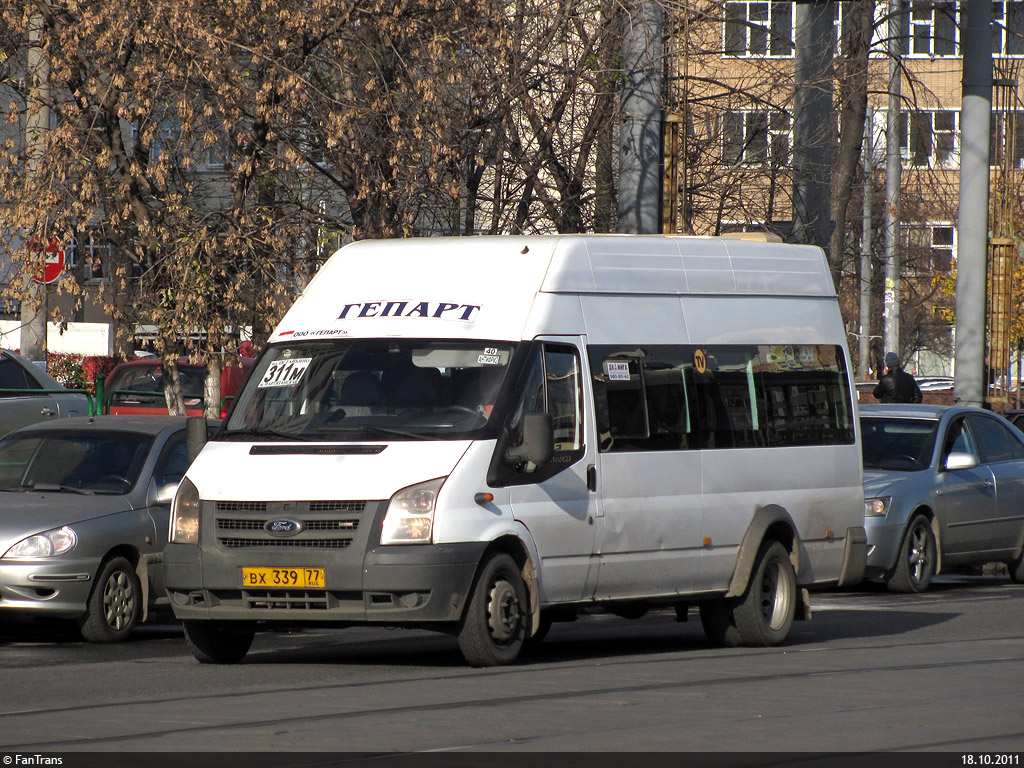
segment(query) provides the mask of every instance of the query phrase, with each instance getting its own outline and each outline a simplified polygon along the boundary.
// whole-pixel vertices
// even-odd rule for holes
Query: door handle
[[[54,416],[54,411],[49,407],[44,407],[40,410],[40,415],[45,416]]]
[[[597,474],[596,465],[591,464],[587,468],[587,489],[592,492],[597,492]]]

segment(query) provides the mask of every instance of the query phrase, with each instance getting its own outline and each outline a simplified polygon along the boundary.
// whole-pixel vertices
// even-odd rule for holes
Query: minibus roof
[[[350,337],[407,337],[519,339],[538,293],[565,294],[760,296],[835,298],[835,292],[824,252],[818,247],[715,237],[640,235],[554,235],[550,236],[487,236],[356,241],[340,249],[326,262],[273,333],[271,341]]]

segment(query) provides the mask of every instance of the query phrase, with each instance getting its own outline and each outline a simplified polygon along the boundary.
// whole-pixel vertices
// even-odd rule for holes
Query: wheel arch
[[[762,544],[766,540],[778,541],[787,549],[799,582],[799,538],[796,526],[788,512],[778,505],[767,505],[757,510],[741,541],[733,574],[725,597],[729,598],[742,596],[747,587]]]
[[[927,521],[935,539],[936,551],[935,576],[941,572],[942,564],[943,541],[939,521],[932,508],[927,504],[920,504],[907,515],[900,538],[900,545],[897,551],[894,561],[886,573],[887,577],[892,575],[898,565],[903,543],[907,535],[911,522],[919,515],[924,517]]]
[[[97,575],[107,562],[116,557],[124,557],[134,569],[141,589],[141,610],[140,623],[145,622],[148,618],[150,590],[150,583],[147,560],[136,547],[126,543],[121,543],[109,549],[103,556],[97,569]],[[98,585],[94,584],[92,589],[96,589]]]
[[[529,599],[529,606],[531,621],[531,635],[537,631],[540,625],[540,588],[538,570],[529,546],[519,537],[512,533],[506,533],[491,541],[482,554],[474,575],[473,583],[474,587],[486,562],[495,554],[502,553],[509,555],[516,562],[520,569]],[[463,613],[468,609],[468,599],[463,607]]]

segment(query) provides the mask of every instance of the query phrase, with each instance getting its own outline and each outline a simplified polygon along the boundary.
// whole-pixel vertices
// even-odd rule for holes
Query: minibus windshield
[[[394,339],[335,339],[275,344],[260,358],[230,415],[220,439],[274,441],[467,439],[485,434],[516,345],[509,342]]]

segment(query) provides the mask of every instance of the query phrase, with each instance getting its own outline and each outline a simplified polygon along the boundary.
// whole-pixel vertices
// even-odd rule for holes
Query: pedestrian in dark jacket
[[[887,352],[884,357],[885,368],[873,392],[875,399],[882,403],[922,403],[922,395],[919,387],[913,375],[903,370],[900,364],[898,355],[894,352]]]

